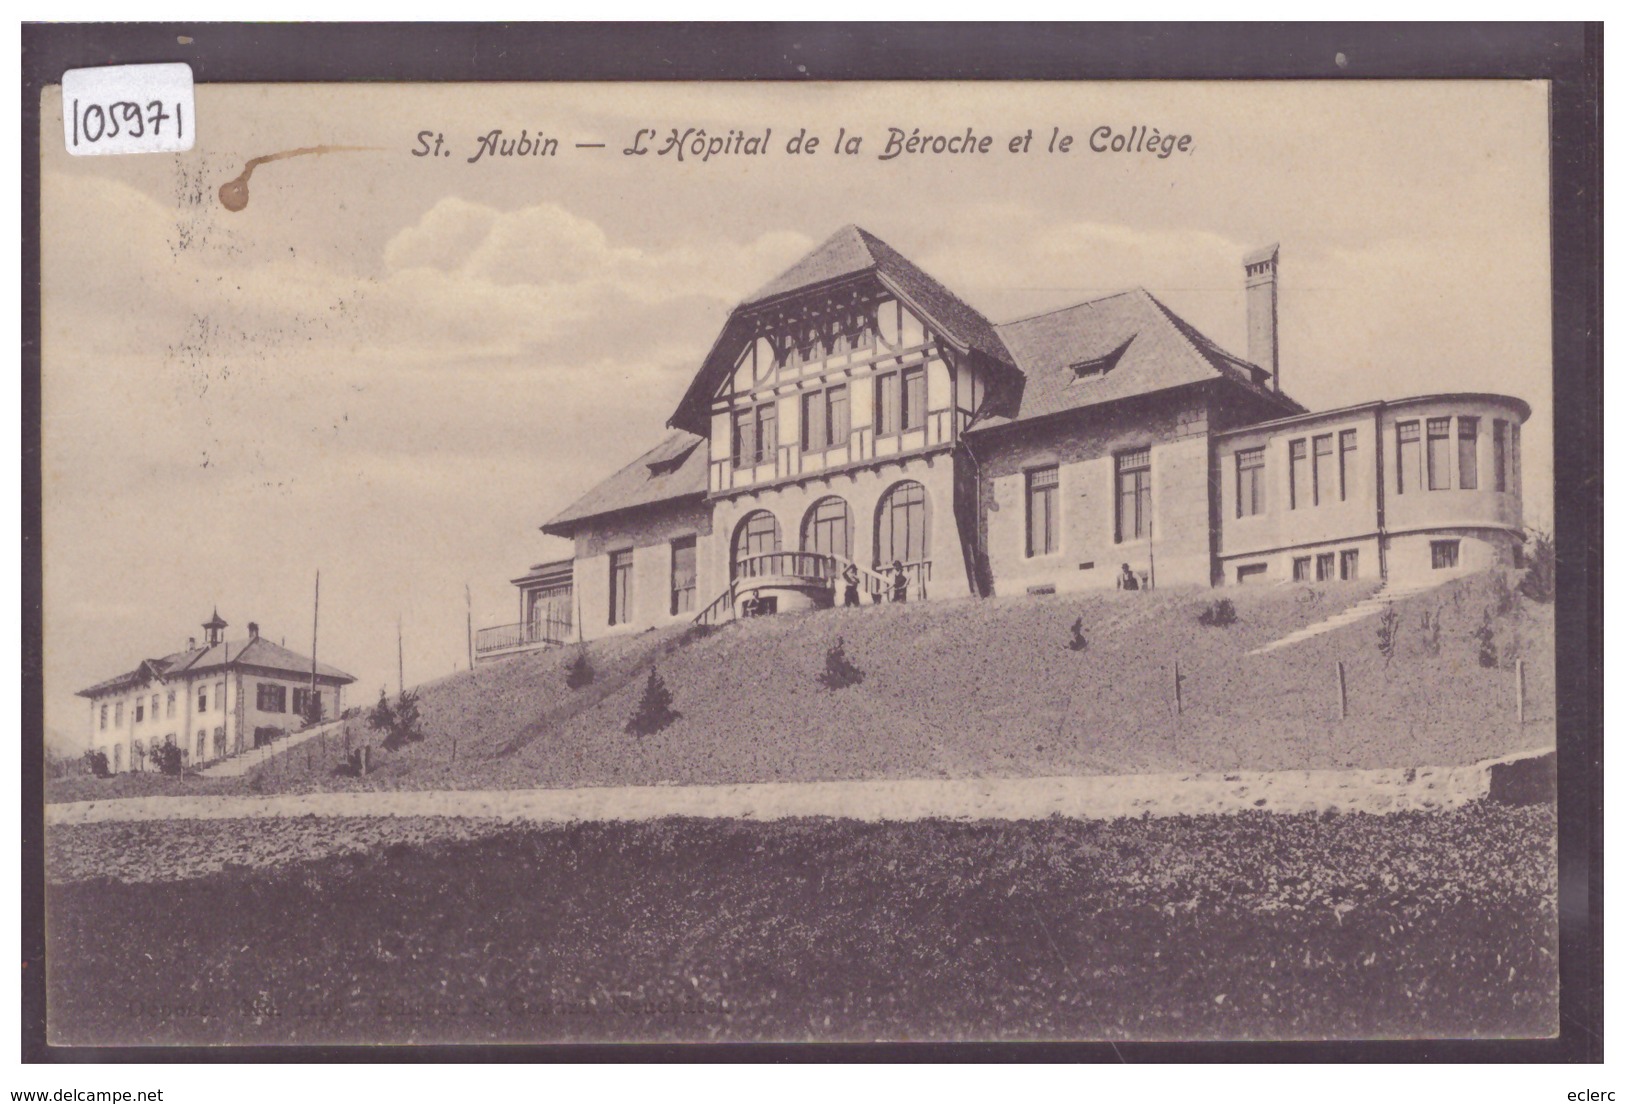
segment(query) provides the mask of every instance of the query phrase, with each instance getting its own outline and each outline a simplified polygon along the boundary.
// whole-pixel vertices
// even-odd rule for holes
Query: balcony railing
[[[481,629],[476,632],[475,645],[475,661],[504,653],[566,643],[573,637],[573,619],[566,613],[522,623]]]
[[[693,620],[698,625],[715,625],[734,618],[737,591],[749,587],[750,580],[780,577],[825,580],[837,591],[849,560],[821,553],[779,551],[744,557],[735,563],[733,581]],[[869,596],[871,604],[896,600],[897,593],[890,567],[881,566],[873,569],[854,564],[858,571],[860,592]],[[926,599],[931,578],[932,561],[924,560],[903,564],[907,598],[917,600]]]

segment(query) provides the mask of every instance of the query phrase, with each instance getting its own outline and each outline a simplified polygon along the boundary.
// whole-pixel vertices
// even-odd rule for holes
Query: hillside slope
[[[375,743],[375,769],[365,779],[333,776],[338,752],[303,763],[296,753],[262,770],[253,785],[262,790],[330,788],[448,788],[1094,774],[1162,771],[1404,766],[1459,763],[1553,742],[1552,611],[1517,596],[1510,577],[1499,573],[1463,579],[1394,603],[1391,655],[1378,646],[1385,618],[1373,617],[1261,656],[1247,651],[1346,608],[1372,591],[1372,583],[1231,590],[1028,597],[839,610],[731,624],[705,636],[679,627],[593,643],[585,648],[598,677],[583,690],[565,686],[565,667],[581,648],[534,653],[421,687],[427,740],[392,754],[358,723],[350,739]],[[641,739],[624,731],[652,665],[660,671],[681,716],[665,730]],[[864,677],[860,684],[833,691],[819,684],[828,651],[839,640]],[[1200,625],[1197,614],[1219,598],[1233,601],[1238,620],[1225,628]],[[1516,722],[1513,662],[1526,664],[1526,724]],[[1339,720],[1335,669],[1345,664],[1349,715]],[[1071,626],[1079,622],[1087,647],[1071,649]],[[1179,708],[1173,691],[1176,660],[1181,678]]]

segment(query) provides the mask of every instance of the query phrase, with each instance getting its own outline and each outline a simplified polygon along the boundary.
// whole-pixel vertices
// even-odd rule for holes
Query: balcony
[[[485,628],[475,632],[475,664],[569,642],[573,636],[573,624],[568,612],[558,612],[550,616],[523,623]]]

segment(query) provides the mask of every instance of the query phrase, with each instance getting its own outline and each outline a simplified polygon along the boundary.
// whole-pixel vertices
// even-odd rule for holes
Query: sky
[[[1241,256],[1279,241],[1282,386],[1310,409],[1445,390],[1492,390],[1524,397],[1535,411],[1523,434],[1526,521],[1550,526],[1552,361],[1545,84],[1453,81],[1295,83],[204,85],[197,88],[197,144],[189,153],[71,158],[63,149],[59,90],[46,90],[42,118],[42,438],[46,732],[61,747],[83,746],[90,711],[74,691],[182,647],[216,607],[239,638],[253,619],[267,637],[309,654],[315,577],[321,571],[320,659],[358,676],[351,700],[365,703],[395,681],[399,622],[408,685],[466,667],[467,609],[477,628],[519,619],[514,576],[571,548],[537,528],[595,483],[652,446],[733,306],[838,228],[854,222],[887,241],[998,323],[1142,285],[1230,352],[1246,355]],[[1171,156],[1090,151],[1091,133],[1140,127],[1191,138]],[[884,154],[890,130],[993,138],[988,154]],[[765,154],[660,155],[672,129],[761,139]],[[320,145],[358,147],[258,165],[243,210],[227,211],[216,195],[254,157]],[[492,130],[558,139],[557,157],[472,157]],[[800,132],[821,139],[812,155],[785,150]],[[450,155],[415,157],[422,131]],[[863,138],[855,153],[834,150],[841,131]],[[1066,153],[1048,151],[1054,133],[1074,138]]]

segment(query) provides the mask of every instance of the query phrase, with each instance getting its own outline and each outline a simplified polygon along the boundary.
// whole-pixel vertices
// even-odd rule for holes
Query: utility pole
[[[397,631],[398,655],[398,693],[404,696],[404,668],[402,622],[398,614]]]
[[[316,571],[313,611],[312,656],[309,696],[307,704],[307,720],[320,720],[315,710],[317,687],[317,647],[319,624],[320,569]]]
[[[465,605],[467,621],[467,647],[468,669],[472,671],[474,664],[474,655],[472,629],[471,596],[469,585],[465,581]]]

